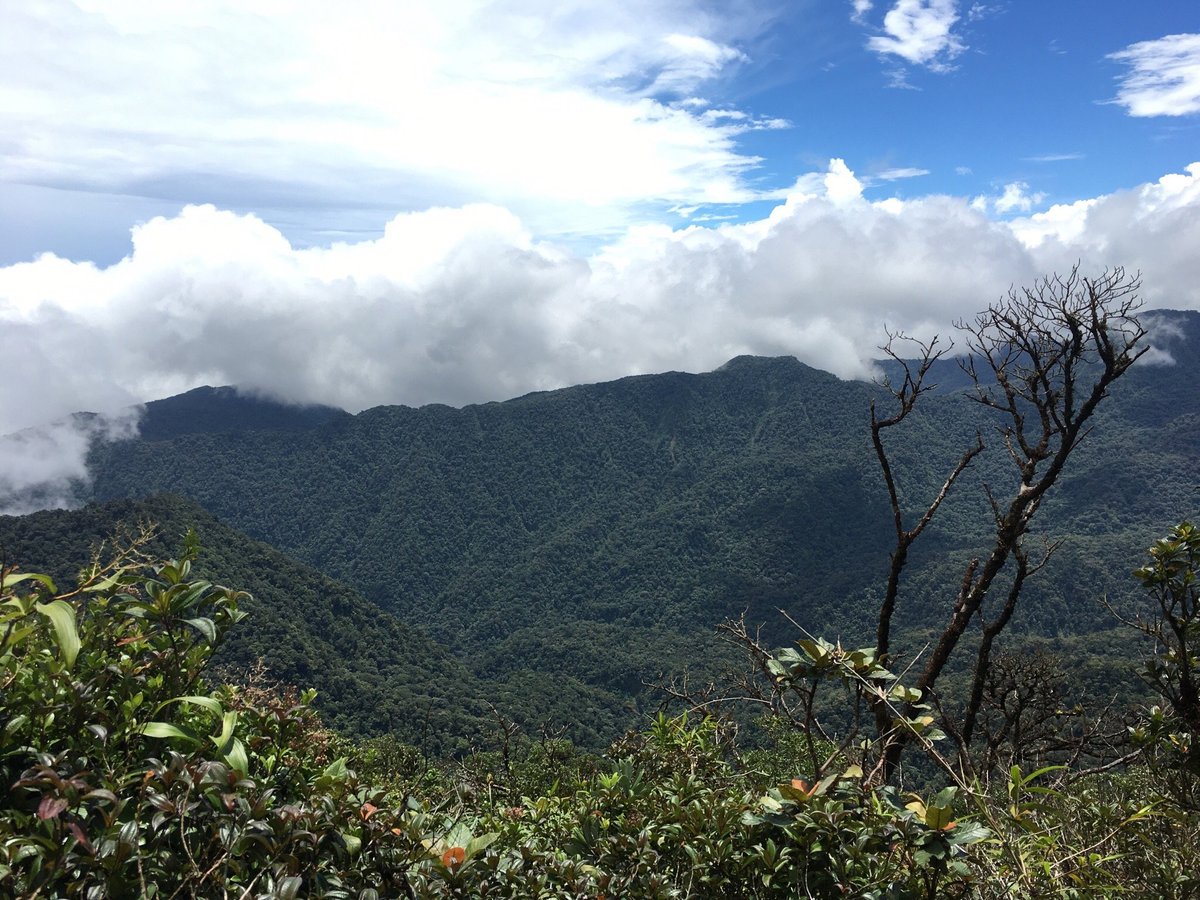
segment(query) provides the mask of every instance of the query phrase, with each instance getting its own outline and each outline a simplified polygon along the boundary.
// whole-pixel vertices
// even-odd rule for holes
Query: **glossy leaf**
[[[74,606],[63,600],[55,600],[48,603],[40,603],[36,605],[37,612],[49,619],[55,633],[57,644],[67,669],[72,668],[81,647]]]

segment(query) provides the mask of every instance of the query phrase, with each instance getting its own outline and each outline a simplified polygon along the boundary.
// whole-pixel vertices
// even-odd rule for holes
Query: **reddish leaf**
[[[67,827],[81,845],[90,852],[94,852],[92,847],[86,836],[77,822],[70,822]]]
[[[37,811],[37,815],[39,819],[44,820],[55,818],[67,808],[68,802],[66,799],[60,798],[48,794],[43,796]]]

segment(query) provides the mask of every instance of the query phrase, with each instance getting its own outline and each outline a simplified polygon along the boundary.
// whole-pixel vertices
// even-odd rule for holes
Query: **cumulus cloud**
[[[972,207],[985,212],[990,210],[1002,215],[1017,212],[1030,212],[1034,206],[1040,204],[1045,198],[1045,194],[1041,192],[1031,192],[1028,183],[1021,181],[1005,184],[1000,194],[995,196],[979,195],[972,200]]]
[[[207,384],[233,384],[286,401],[331,403],[354,411],[381,403],[463,403],[501,399],[533,390],[649,372],[712,369],[738,354],[790,355],[846,378],[869,375],[884,323],[920,336],[949,332],[952,321],[977,311],[1015,285],[1080,262],[1088,270],[1119,264],[1145,273],[1144,297],[1153,305],[1200,310],[1200,162],[1151,184],[1001,222],[963,196],[866,199],[861,181],[842,160],[832,160],[827,170],[802,176],[767,216],[747,222],[677,228],[655,225],[632,228],[597,252],[584,256],[535,238],[520,217],[497,205],[480,204],[397,215],[379,239],[308,249],[294,247],[273,227],[256,218],[202,205],[137,227],[130,256],[108,268],[47,257],[0,269],[0,353],[10,364],[0,402],[0,434],[55,419],[77,409],[104,411]],[[11,491],[29,484],[40,456],[75,460],[50,472],[48,498],[66,497],[93,433],[75,430],[3,457]]]
[[[961,53],[966,47],[952,29],[959,17],[957,0],[898,0],[885,15],[883,22],[884,34],[871,37],[868,42],[869,48],[879,54],[897,56],[914,65],[923,65],[936,71],[948,68],[948,62]]]
[[[136,435],[141,407],[133,407],[111,415],[77,414],[58,421],[0,437],[0,515],[20,515],[42,509],[63,508],[77,505],[90,480],[86,462],[87,453],[94,443],[127,439]]]
[[[741,46],[767,27],[762,3],[719,5],[662,0],[625,4],[516,2],[499,4],[452,0],[431,4],[389,4],[351,0],[336,5],[305,0],[286,5],[215,0],[201,4],[88,3],[49,0],[7,8],[0,38],[0,111],[6,136],[0,144],[0,176],[5,182],[96,195],[123,195],[178,203],[202,200],[227,208],[272,209],[283,222],[297,209],[377,210],[380,222],[397,209],[423,209],[436,203],[493,202],[512,209],[541,234],[618,230],[649,203],[739,202],[756,196],[747,175],[759,162],[736,147],[740,123],[707,119],[682,103],[746,58]]]
[[[1181,309],[1200,309],[1200,257],[1194,250],[1200,243],[1200,161],[1187,166],[1183,172],[1166,175],[1155,182],[1103,196],[1050,207],[1047,211],[1011,221],[1007,224],[1045,270],[1066,269],[1075,259],[1099,265],[1120,265],[1143,272],[1144,284],[1143,295],[1151,306]]]
[[[1200,111],[1200,34],[1174,34],[1155,40],[1138,42],[1116,53],[1110,54],[1109,58],[1128,65],[1130,70],[1119,79],[1120,85],[1115,102],[1125,107],[1130,115],[1140,117],[1188,115]]]
[[[856,23],[861,23],[866,15],[874,6],[873,0],[851,0],[852,9],[851,20]]]
[[[994,207],[998,213],[1008,213],[1016,211],[1028,212],[1037,204],[1046,198],[1043,192],[1030,192],[1029,185],[1024,182],[1014,182],[1005,185],[1003,192],[994,202]]]

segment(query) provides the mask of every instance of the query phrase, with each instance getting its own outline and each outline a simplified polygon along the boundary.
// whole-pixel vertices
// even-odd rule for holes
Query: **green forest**
[[[82,508],[0,518],[0,765],[8,798],[0,814],[0,893],[23,897],[999,898],[1200,897],[1200,533],[1194,526],[1200,405],[1190,377],[1200,355],[1200,314],[1139,311],[1132,280],[1119,270],[1091,280],[1070,274],[1015,292],[962,326],[963,362],[943,343],[890,338],[877,383],[843,382],[791,359],[737,358],[713,373],[642,376],[463,408],[298,409],[216,388],[148,404],[139,439],[93,447]]]

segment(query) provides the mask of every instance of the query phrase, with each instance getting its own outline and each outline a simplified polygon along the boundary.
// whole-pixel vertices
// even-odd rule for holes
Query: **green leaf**
[[[49,619],[54,630],[61,655],[68,670],[73,667],[76,658],[80,649],[80,645],[74,607],[63,600],[55,600],[49,603],[37,604],[36,610]]]
[[[467,844],[465,848],[466,859],[470,859],[490,845],[499,837],[499,832],[490,832],[471,839]]]
[[[323,772],[321,777],[324,777],[339,780],[346,778],[348,773],[346,765],[347,757],[342,757],[330,763]]]
[[[985,839],[991,835],[991,830],[976,822],[969,822],[958,826],[950,833],[949,842],[956,846],[975,843]]]
[[[120,583],[123,572],[119,571],[93,584],[85,586],[82,590],[87,593],[99,593],[107,591]]]
[[[1038,769],[1031,773],[1022,780],[1024,784],[1031,783],[1043,775],[1050,772],[1062,770],[1067,767],[1063,765],[1049,765]]]
[[[941,830],[947,827],[953,820],[952,812],[950,807],[942,806],[930,806],[925,809],[924,821],[927,826],[932,829]]]
[[[455,824],[448,834],[443,838],[445,844],[450,847],[461,847],[466,848],[473,838],[469,828],[465,823],[460,822]]]
[[[219,735],[212,739],[217,748],[220,753],[225,754],[229,753],[234,739],[234,731],[236,727],[238,716],[237,711],[230,711],[225,713],[222,719],[222,729]]]
[[[240,777],[244,778],[247,776],[249,766],[248,757],[244,746],[240,739],[234,738],[230,748],[224,755],[225,761]]]
[[[362,841],[359,837],[351,833],[343,831],[340,835],[345,843],[347,851],[351,855],[357,854],[361,847]]]
[[[160,704],[157,709],[161,711],[165,707],[173,703],[180,703],[202,708],[210,712],[219,717],[223,717],[225,714],[223,707],[218,701],[211,697],[200,695],[190,695],[172,698]]]
[[[184,619],[185,623],[191,626],[201,633],[210,644],[216,644],[218,637],[216,626],[212,619],[205,617]]]
[[[29,580],[34,580],[40,583],[50,591],[56,593],[57,589],[54,582],[49,576],[38,573],[22,573],[6,575],[0,582],[0,590],[6,590],[19,583]]]
[[[175,738],[184,740],[194,744],[199,744],[203,742],[194,735],[170,723],[164,722],[149,722],[138,728],[139,732],[149,737],[162,738]]]
[[[5,632],[5,639],[0,645],[0,647],[7,647],[14,646],[23,640],[36,629],[33,625],[19,629],[14,629],[11,633]]]

